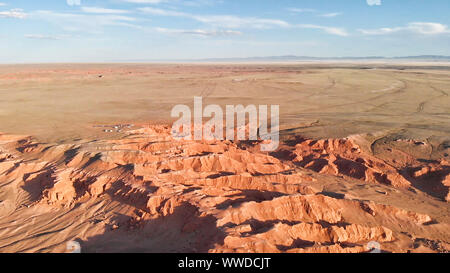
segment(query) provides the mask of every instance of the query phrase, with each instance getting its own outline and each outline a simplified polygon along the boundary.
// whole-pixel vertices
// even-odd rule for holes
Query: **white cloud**
[[[39,10],[41,11],[36,11],[29,14],[30,18],[35,19],[47,21],[62,27],[64,29],[70,31],[95,32],[100,31],[102,27],[109,26],[122,26],[134,28],[142,28],[138,25],[134,24],[136,20],[134,17],[127,16],[116,14],[91,14],[69,13],[63,13],[45,10]]]
[[[81,10],[84,12],[88,13],[105,14],[123,14],[128,13],[130,12],[126,10],[114,9],[110,9],[98,7],[81,7]]]
[[[422,34],[432,34],[430,35],[438,34],[449,33],[450,32],[447,26],[439,23],[421,22],[413,22],[415,23],[411,23],[408,25],[408,29],[414,32]]]
[[[292,12],[299,13],[313,13],[318,11],[314,9],[310,9],[296,8],[288,8],[287,10]]]
[[[400,31],[400,28],[380,28],[378,29],[359,29],[360,32],[366,35],[378,35],[389,34],[395,32]]]
[[[315,9],[303,8],[287,8],[288,11],[295,13],[312,13],[319,17],[323,17],[328,18],[335,17],[343,14],[340,12],[321,13],[320,13],[321,11]]]
[[[138,8],[139,11],[149,14],[163,16],[185,17],[191,17],[191,15],[186,13],[182,12],[175,11],[162,9],[150,7],[144,7],[142,8]]]
[[[178,0],[179,3],[185,6],[195,7],[206,6],[211,6],[224,3],[223,2],[223,0]]]
[[[273,19],[269,19],[250,17],[240,17],[232,15],[197,15],[181,12],[169,10],[147,7],[137,9],[145,13],[154,15],[167,16],[180,17],[189,18],[203,23],[208,24],[219,27],[230,28],[268,28],[277,26],[278,27],[290,27],[289,23],[282,20]]]
[[[368,5],[371,6],[377,5],[378,6],[382,4],[381,1],[382,0],[366,0]]]
[[[231,29],[242,28],[249,28],[260,29],[276,27],[287,28],[291,28],[318,29],[333,35],[344,36],[349,36],[345,29],[334,27],[330,27],[310,24],[294,25],[282,20],[250,17],[242,17],[231,15],[196,15],[177,11],[148,7],[144,7],[137,9],[143,12],[149,14],[161,16],[165,16],[182,17],[187,18],[210,25],[216,28],[227,28]],[[336,16],[339,14],[330,14],[329,17]]]
[[[8,4],[0,2],[0,6],[6,6]]]
[[[386,28],[372,29],[359,29],[360,32],[366,35],[385,35],[394,33],[405,32],[420,34],[425,35],[436,35],[450,33],[450,30],[447,25],[439,24],[441,23],[425,22],[413,22],[403,27]]]
[[[163,3],[168,1],[166,0],[123,0],[123,2],[135,3],[142,4],[158,4]]]
[[[72,6],[80,6],[81,4],[81,0],[66,0],[67,5]]]
[[[319,15],[320,17],[324,17],[329,18],[339,16],[343,14],[339,12],[335,12],[333,13],[327,13]]]
[[[325,31],[325,32],[333,35],[344,36],[342,37],[349,36],[349,35],[345,29],[336,27],[330,27],[317,25],[309,24],[301,24],[295,26],[299,28],[310,29],[317,29]]]
[[[200,29],[192,30],[176,29],[158,28],[154,28],[154,30],[161,33],[170,34],[182,34],[198,36],[203,36],[207,37],[216,36],[226,36],[241,35],[242,33],[238,31],[228,30],[202,30]]]
[[[223,2],[222,0],[120,0],[123,2],[139,4],[150,4],[155,5],[164,3],[177,4],[185,6],[197,7],[202,6],[211,6],[217,4],[219,4]]]
[[[23,37],[30,39],[47,40],[60,40],[67,36],[54,36],[50,35],[34,34],[27,34]]]
[[[241,31],[235,29],[256,29],[279,28],[291,29],[295,28],[320,30],[332,35],[345,36],[349,35],[345,29],[337,27],[308,24],[292,25],[284,20],[253,17],[243,17],[232,15],[199,15],[168,9],[162,9],[151,7],[142,7],[137,10],[147,14],[158,16],[165,16],[185,18],[200,22],[208,25],[210,29],[174,29],[161,27],[152,29],[160,33],[175,34],[182,34],[209,37],[216,36],[223,36],[242,35]],[[124,15],[131,12],[126,10],[97,7],[80,7],[84,13],[68,13],[45,10],[36,11],[29,13],[31,18],[40,20],[44,20],[60,26],[67,31],[77,31],[89,33],[98,33],[102,31],[102,27],[107,26],[122,26],[144,30],[146,28],[136,23],[137,19],[132,16]],[[51,39],[56,37],[41,35],[28,35],[27,38],[38,39]],[[9,17],[13,16],[17,17],[21,17],[20,11],[16,10],[14,15],[8,14]],[[331,17],[336,16],[339,14],[325,14],[324,17]],[[129,0],[132,1],[148,1],[146,0]]]
[[[283,20],[271,19],[266,19],[250,17],[240,17],[232,15],[204,15],[202,16],[192,16],[192,18],[200,22],[210,24],[216,26],[231,28],[256,28],[263,29],[261,28],[280,27],[288,27],[291,25]]]
[[[22,19],[28,16],[27,15],[22,9],[12,9],[8,11],[1,11],[0,14],[0,18],[15,18]]]

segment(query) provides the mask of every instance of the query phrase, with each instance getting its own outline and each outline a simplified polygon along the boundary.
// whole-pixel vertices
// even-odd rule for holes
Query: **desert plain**
[[[337,62],[306,62],[302,63],[116,64],[48,64],[0,66],[0,227],[0,252],[70,252],[74,241],[85,252],[331,252],[355,253],[371,251],[368,246],[376,242],[383,252],[450,252],[450,63]],[[172,107],[178,104],[192,105],[194,96],[202,96],[204,104],[233,105],[280,105],[280,126],[281,144],[275,152],[260,152],[258,141],[182,141],[173,139],[170,132]]]

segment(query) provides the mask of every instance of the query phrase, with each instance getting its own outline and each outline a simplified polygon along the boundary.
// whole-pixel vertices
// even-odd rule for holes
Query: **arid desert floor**
[[[68,242],[77,241],[83,252],[368,252],[368,242],[378,242],[384,252],[450,252],[450,63],[318,63],[251,64],[84,64],[0,65],[0,223],[0,252],[68,252]],[[202,96],[204,104],[280,105],[281,144],[277,151],[261,153],[259,141],[182,141],[173,139],[170,133],[170,110],[177,104],[193,105],[193,96]]]

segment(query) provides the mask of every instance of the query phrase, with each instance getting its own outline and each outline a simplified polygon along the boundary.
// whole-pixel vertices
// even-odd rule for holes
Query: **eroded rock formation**
[[[273,154],[261,153],[230,141],[173,141],[168,126],[149,126],[130,132],[121,140],[102,140],[85,143],[51,145],[39,144],[29,137],[0,135],[0,186],[2,190],[0,208],[5,216],[0,225],[0,251],[64,251],[64,242],[79,238],[85,251],[128,251],[252,252],[366,252],[370,241],[380,242],[384,251],[402,252],[413,251],[425,240],[433,242],[430,251],[447,251],[450,238],[448,216],[448,203],[432,200],[446,206],[443,215],[426,207],[396,206],[395,202],[418,183],[430,176],[439,177],[440,193],[449,202],[448,187],[449,183],[448,163],[430,164],[405,174],[393,166],[363,150],[352,139],[320,140],[300,140],[291,145],[285,145]],[[384,196],[384,202],[367,199],[357,192],[330,193],[323,188],[330,182],[349,186],[364,183],[395,189],[391,195]],[[56,233],[50,231],[41,238],[50,238],[51,243],[40,242],[31,247],[19,242],[32,242],[37,231],[53,230],[53,226],[40,226],[23,220],[24,215],[32,215],[28,219],[43,218],[51,222],[66,218],[67,225]],[[13,221],[22,221],[21,227],[10,227]],[[178,244],[178,248],[168,248],[167,244]],[[377,194],[378,190],[368,189],[369,194]],[[25,235],[19,234],[21,229],[27,230]],[[429,195],[419,195],[424,201]]]

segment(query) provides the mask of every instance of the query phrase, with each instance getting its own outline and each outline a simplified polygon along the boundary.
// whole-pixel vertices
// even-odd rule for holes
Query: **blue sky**
[[[39,0],[0,0],[0,63],[46,62],[98,62],[167,59],[191,59],[290,55],[326,57],[337,56],[399,56],[433,54],[438,55],[450,55],[450,6],[447,0],[230,0]]]

